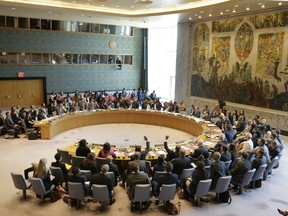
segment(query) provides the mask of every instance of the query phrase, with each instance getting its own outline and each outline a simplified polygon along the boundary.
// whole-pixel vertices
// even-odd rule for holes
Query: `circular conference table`
[[[171,128],[186,132],[196,137],[204,140],[204,145],[209,148],[213,147],[219,140],[218,137],[222,132],[216,125],[191,116],[173,113],[141,110],[99,110],[95,111],[87,111],[74,113],[63,116],[55,116],[41,121],[35,122],[34,127],[38,127],[41,132],[41,139],[50,139],[62,132],[68,130],[80,127],[100,124],[121,123],[125,123],[144,124],[160,126]],[[116,155],[115,161],[121,173],[126,168],[129,160],[131,160],[131,155],[135,154],[135,146],[131,146],[123,148],[120,148],[116,146],[111,146]],[[150,150],[146,156],[146,160],[150,162],[150,166],[153,166],[157,161],[158,156],[167,154],[163,143],[150,148]],[[169,149],[174,150],[177,144],[178,145],[185,149],[187,155],[194,151],[198,146],[195,145],[195,139],[191,139],[187,140],[183,140],[173,143],[169,143]],[[61,150],[67,151],[72,157],[76,155],[76,150],[78,146],[78,142],[65,147]],[[102,148],[103,144],[96,144],[90,143],[88,145],[92,152],[94,152],[96,156]],[[143,151],[145,147],[141,146]]]
[[[222,133],[216,125],[191,116],[180,114],[166,112],[139,110],[124,110],[106,110],[86,111],[69,114],[62,116],[55,116],[41,121],[35,122],[34,127],[38,127],[41,132],[41,139],[50,139],[62,132],[68,130],[80,127],[100,124],[121,123],[125,123],[144,124],[160,126],[171,128],[186,132],[196,137],[204,140],[204,144],[209,148],[213,147],[219,140],[218,135]],[[134,153],[135,147],[131,146],[122,150],[116,146],[112,148],[117,155],[116,160],[130,160],[130,156]],[[188,154],[196,148],[198,147],[194,145],[194,140],[185,140],[169,144],[169,148],[173,149],[177,145],[181,145],[182,148],[185,148]],[[147,155],[146,159],[150,160],[154,160],[158,158],[158,155],[167,153],[166,152],[161,144],[152,148],[150,152]],[[64,149],[68,151],[71,155],[75,155],[76,149],[79,143],[74,143]],[[102,147],[102,144],[89,144],[89,146],[96,156]]]

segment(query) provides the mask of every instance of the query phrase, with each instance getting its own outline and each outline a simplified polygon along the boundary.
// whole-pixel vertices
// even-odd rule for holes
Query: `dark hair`
[[[79,142],[79,146],[82,147],[86,146],[87,143],[85,139],[81,139]]]
[[[54,156],[55,160],[59,161],[61,158],[61,154],[60,153],[56,153]]]
[[[106,142],[105,142],[103,146],[104,151],[108,152],[109,150],[110,152],[111,147],[110,143]]]
[[[72,167],[72,170],[71,171],[73,175],[76,175],[80,173],[80,168],[78,167]]]
[[[203,161],[197,161],[196,164],[197,168],[200,169],[204,169],[205,165]]]
[[[172,162],[167,162],[166,165],[165,170],[166,168],[166,172],[172,172],[173,168],[173,166]]]
[[[159,155],[158,158],[158,164],[163,164],[165,160],[165,156],[163,155]]]

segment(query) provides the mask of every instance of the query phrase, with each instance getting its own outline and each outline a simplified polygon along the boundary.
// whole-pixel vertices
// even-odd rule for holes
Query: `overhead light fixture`
[[[212,14],[210,12],[209,17],[212,17]]]
[[[189,20],[192,20],[192,17],[189,17]]]
[[[220,15],[223,15],[223,12],[220,12]]]
[[[17,8],[12,8],[10,9],[15,10]]]
[[[281,6],[282,4],[282,2],[279,2],[278,5]]]
[[[231,12],[235,13],[237,11],[235,9]]]
[[[265,8],[265,5],[263,3],[261,7],[264,8]]]
[[[203,17],[199,16],[197,17],[200,19]]]
[[[245,9],[248,11],[251,9],[248,7]]]

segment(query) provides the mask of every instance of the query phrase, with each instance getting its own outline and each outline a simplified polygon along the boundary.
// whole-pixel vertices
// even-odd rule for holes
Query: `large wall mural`
[[[288,42],[287,38],[288,32],[287,26],[288,18],[288,11],[238,18],[202,23],[197,25],[194,32],[192,32],[191,43],[193,47],[191,55],[193,59],[193,65],[191,68],[191,95],[200,97],[223,100],[238,103],[280,110],[288,111],[288,54],[287,56]],[[199,29],[203,29],[205,25],[205,41],[209,41],[205,45],[205,60],[203,57],[203,67],[199,70],[199,64],[194,65],[196,57],[194,51],[199,60],[200,47],[204,44],[200,36]],[[208,32],[210,24],[212,26],[210,35]],[[269,28],[274,28],[272,32]],[[219,36],[219,33],[224,33]],[[206,55],[209,49],[208,56]]]

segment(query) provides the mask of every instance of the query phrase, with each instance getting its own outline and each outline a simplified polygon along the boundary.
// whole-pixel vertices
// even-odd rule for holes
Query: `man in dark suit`
[[[160,189],[163,184],[178,184],[178,175],[172,173],[173,168],[173,164],[171,162],[167,162],[165,168],[166,169],[166,173],[162,175],[159,176],[158,182],[153,183],[153,186],[155,190],[154,196],[158,197],[157,196],[159,195]]]
[[[255,167],[256,171],[261,165],[267,164],[267,160],[265,156],[264,155],[264,149],[261,147],[257,149],[255,158],[253,159],[252,164],[252,168],[250,169],[254,169]]]
[[[179,157],[174,159],[171,161],[173,165],[173,170],[172,172],[178,175],[179,179],[181,175],[181,174],[183,170],[183,169],[187,169],[191,167],[191,162],[190,158],[186,157],[185,158],[186,152],[183,148],[181,149],[180,150],[180,155]]]
[[[175,150],[174,152],[173,150],[169,149],[167,141],[165,141],[164,144],[164,148],[167,153],[166,159],[169,161],[173,160],[175,158],[179,157],[180,146],[176,145]]]
[[[84,189],[85,195],[88,195],[89,193],[89,189],[87,185],[86,186],[85,181],[87,181],[86,177],[83,175],[81,175],[80,168],[76,167],[72,167],[72,173],[68,174],[67,179],[68,182],[78,182],[82,183]],[[68,190],[69,192],[69,187]]]
[[[222,161],[220,161],[221,154],[218,152],[214,152],[213,157],[213,161],[210,167],[210,177],[212,180],[211,189],[214,189],[220,177],[225,176],[227,175],[227,171],[228,171],[226,166],[224,162]]]
[[[109,170],[109,165],[107,164],[103,164],[105,165],[102,165],[100,173],[93,175],[93,176],[90,182],[90,186],[89,186],[91,191],[93,184],[105,185],[107,186],[110,199],[110,204],[111,206],[114,202],[115,204],[115,199],[112,198],[113,192],[113,186],[110,178],[104,174]]]
[[[231,182],[240,183],[243,179],[246,173],[250,170],[251,170],[251,163],[248,159],[248,153],[244,152],[242,152],[241,155],[241,159],[235,166],[235,167],[230,170],[229,171],[232,176]],[[236,190],[239,188],[236,186],[234,186],[234,189]]]
[[[232,159],[231,153],[228,151],[228,147],[225,145],[224,144],[221,148],[221,156],[220,160],[224,162],[229,161]]]
[[[61,159],[62,157],[60,153],[56,153],[54,156],[54,157],[56,161],[51,163],[51,166],[56,167],[57,167],[61,168],[63,175],[64,179],[67,181],[68,170],[67,169],[65,165],[65,163],[61,162]]]
[[[208,152],[208,148],[203,146],[204,142],[203,140],[199,139],[196,144],[198,147],[198,148],[194,150],[194,152],[190,154],[192,161],[195,162],[204,158],[201,158],[201,156],[203,157],[204,152]]]
[[[117,186],[118,180],[117,180],[119,176],[119,170],[117,165],[113,163],[113,158],[110,154],[106,159],[108,163],[109,169],[109,171],[114,173],[115,180],[114,185],[115,186]]]
[[[134,196],[134,193],[136,184],[150,184],[150,180],[147,174],[145,173],[140,173],[139,170],[139,165],[136,161],[132,161],[131,164],[131,172],[132,172],[127,178],[127,191],[129,199],[129,200],[133,200]]]
[[[5,124],[7,131],[13,131],[14,135],[14,138],[21,138],[18,135],[20,130],[19,129],[18,125],[16,125],[13,121],[9,112],[6,112]]]

